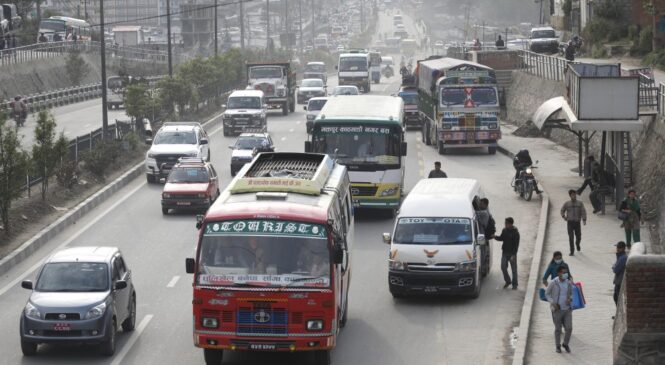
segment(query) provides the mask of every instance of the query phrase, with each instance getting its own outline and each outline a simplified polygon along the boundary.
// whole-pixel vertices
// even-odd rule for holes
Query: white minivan
[[[394,298],[401,297],[412,294],[461,295],[477,298],[480,294],[481,282],[481,246],[486,245],[485,236],[480,232],[476,214],[480,201],[484,196],[479,182],[473,179],[440,178],[420,180],[404,200],[397,215],[393,233],[383,233],[384,243],[390,244],[389,263],[389,289]],[[489,258],[491,253],[487,247]]]

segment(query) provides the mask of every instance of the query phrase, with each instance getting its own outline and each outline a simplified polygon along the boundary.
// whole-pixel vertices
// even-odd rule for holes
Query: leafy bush
[[[119,142],[112,140],[111,141],[103,140],[95,145],[92,149],[83,155],[84,168],[97,177],[103,178],[105,173],[113,162],[119,157],[121,148]]]
[[[68,159],[62,162],[56,170],[56,179],[59,185],[64,188],[71,189],[78,181],[79,167],[77,161]]]
[[[136,132],[129,132],[124,136],[124,140],[126,140],[129,144],[129,146],[132,151],[136,151],[137,150],[140,143],[140,139]]]
[[[660,68],[665,68],[665,49],[660,49],[660,50],[652,52],[645,56],[642,63],[646,66],[654,66]]]

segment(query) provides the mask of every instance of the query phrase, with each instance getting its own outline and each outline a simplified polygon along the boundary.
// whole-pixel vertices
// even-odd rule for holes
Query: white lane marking
[[[173,288],[176,284],[180,278],[181,277],[176,275],[170,280],[166,287],[169,288]]]
[[[155,315],[147,314],[143,319],[138,326],[132,333],[130,338],[124,345],[121,351],[115,356],[113,361],[110,365],[120,365],[123,361],[125,356],[126,356],[147,326],[148,324]]]
[[[286,140],[286,136],[283,137],[279,140],[284,141]]]
[[[211,132],[207,134],[212,135],[213,135],[217,133],[218,132],[223,129],[223,126],[221,126]]]
[[[32,272],[38,269],[43,263],[47,257],[66,246],[80,236],[84,232],[97,223],[110,212],[121,204],[145,185],[148,183],[143,181],[140,185],[133,189],[120,199],[83,227],[54,249],[47,255],[21,274],[15,279],[1,289],[0,290],[0,296],[4,295],[7,291],[16,285]]]

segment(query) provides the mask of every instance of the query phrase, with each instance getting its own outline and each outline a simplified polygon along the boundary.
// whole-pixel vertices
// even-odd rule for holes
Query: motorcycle
[[[390,67],[385,67],[383,71],[383,76],[387,78],[389,78],[393,76],[394,74],[394,72],[392,68]]]
[[[536,180],[532,170],[538,167],[534,166],[530,166],[521,170],[517,179],[513,178],[511,185],[516,193],[526,201],[530,201],[535,190],[537,185],[537,180]]]

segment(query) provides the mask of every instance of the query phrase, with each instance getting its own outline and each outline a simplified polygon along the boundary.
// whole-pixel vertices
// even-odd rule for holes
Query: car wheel
[[[164,215],[168,215],[169,211],[169,208],[165,207],[162,207],[162,214]]]
[[[497,149],[498,148],[494,146],[490,146],[489,148],[488,146],[488,152],[491,156],[492,155],[496,154]]]
[[[21,341],[21,349],[24,356],[32,356],[36,355],[38,346],[38,344],[34,342],[29,342],[22,340]]]
[[[156,181],[156,179],[154,175],[146,175],[146,177],[147,183],[152,184],[150,183],[155,183]]]
[[[110,328],[108,328],[109,333],[109,337],[107,341],[103,342],[100,346],[100,352],[105,356],[113,356],[115,352],[116,346],[116,320],[113,318]]]
[[[440,155],[444,155],[446,152],[445,147],[443,141],[439,141],[438,144],[438,152]]]
[[[284,116],[288,115],[289,105],[288,107],[288,102],[285,102],[282,106],[282,115],[284,115]]]
[[[124,332],[128,332],[133,331],[135,327],[136,317],[136,295],[134,294],[133,293],[132,298],[130,305],[130,310],[129,317],[125,319],[122,324],[122,328]]]
[[[229,133],[226,128],[223,128],[223,136],[229,136]]]
[[[223,358],[223,351],[221,350],[209,349],[204,349],[204,358],[206,365],[221,365]]]

